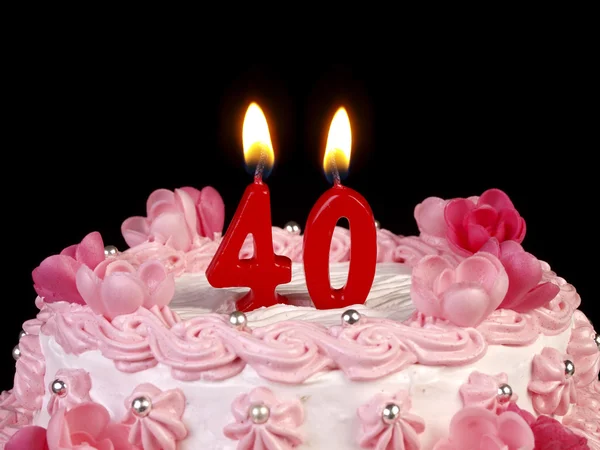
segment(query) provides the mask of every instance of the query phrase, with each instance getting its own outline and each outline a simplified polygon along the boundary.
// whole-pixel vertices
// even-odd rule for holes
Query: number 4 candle
[[[236,302],[236,306],[239,311],[248,311],[261,307],[267,307],[279,303],[285,303],[285,298],[275,292],[275,286],[291,282],[291,259],[274,254],[269,190],[263,180],[268,174],[274,163],[274,152],[266,119],[258,104],[252,103],[247,110],[243,126],[243,140],[244,156],[247,166],[254,169],[254,182],[247,187],[234,216],[218,249],[206,272],[207,279],[212,286],[217,288],[236,287],[250,287],[250,292]],[[239,252],[248,234],[253,236],[254,246],[253,258],[248,259],[239,259]]]
[[[324,172],[333,180],[333,187],[322,195],[311,210],[305,229],[304,244],[304,268],[308,292],[316,308],[321,309],[340,308],[365,303],[375,276],[377,252],[377,241],[375,220],[371,209],[364,197],[357,192],[341,184],[342,175],[346,173],[349,166],[352,140],[349,118],[345,109],[341,107],[334,116],[329,131],[324,159]],[[329,276],[329,253],[334,230],[340,218],[346,218],[349,222],[351,242],[349,271],[347,281],[344,287],[337,289],[331,287]]]

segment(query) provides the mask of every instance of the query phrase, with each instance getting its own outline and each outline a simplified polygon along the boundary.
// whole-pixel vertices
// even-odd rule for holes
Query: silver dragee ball
[[[564,361],[565,369],[565,375],[568,377],[574,375],[575,371],[575,367],[572,361],[568,360],[566,360]]]
[[[119,253],[118,248],[112,245],[109,245],[105,247],[104,250],[105,257],[113,257],[118,255]]]
[[[237,328],[243,328],[247,323],[247,318],[245,314],[243,312],[239,311],[233,311],[229,316],[229,323]]]
[[[18,360],[21,356],[21,351],[18,345],[14,347],[12,351],[12,355],[14,359],[14,360]]]
[[[395,404],[390,403],[385,406],[382,412],[382,417],[383,421],[387,424],[390,424],[396,421],[400,414],[400,407]]]
[[[377,230],[380,230],[381,228],[380,222],[377,220],[375,220],[375,226]]]
[[[600,334],[596,333],[594,339],[595,342],[599,350],[600,350]]]
[[[360,320],[361,316],[356,310],[350,309],[345,311],[342,315],[342,320],[343,324],[352,325],[356,323]]]
[[[52,393],[60,397],[63,397],[67,395],[67,386],[65,382],[59,379],[56,379],[51,383],[50,388],[52,392]]]
[[[297,235],[301,234],[301,228],[299,224],[293,221],[289,221],[291,222],[286,223],[284,227],[285,230],[291,234]]]
[[[19,340],[26,336],[27,336],[27,334],[23,329],[19,334]]]
[[[268,407],[259,403],[258,405],[252,405],[249,410],[249,416],[252,421],[256,424],[262,424],[268,421],[270,415],[270,411]]]
[[[139,417],[145,417],[150,413],[152,406],[150,399],[143,397],[138,397],[133,400],[131,407],[134,414]]]
[[[513,393],[511,386],[507,384],[501,384],[498,388],[498,401],[501,403],[507,403],[511,400]]]

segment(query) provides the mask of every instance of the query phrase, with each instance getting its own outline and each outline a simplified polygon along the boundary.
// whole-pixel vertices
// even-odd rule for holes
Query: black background
[[[91,230],[101,231],[106,243],[125,249],[119,226],[129,216],[144,215],[146,198],[154,189],[212,185],[220,191],[226,204],[226,222],[231,218],[244,189],[251,180],[244,167],[241,139],[242,120],[248,103],[256,100],[266,113],[276,154],[276,164],[268,181],[272,195],[273,224],[281,226],[291,219],[303,224],[315,200],[329,187],[320,166],[327,132],[332,115],[340,104],[348,108],[353,134],[352,164],[345,184],[364,194],[382,226],[398,234],[417,234],[412,209],[427,196],[455,197],[477,195],[494,186],[508,193],[529,227],[523,246],[576,286],[583,299],[581,309],[593,319],[598,319],[595,260],[598,252],[596,179],[597,115],[589,114],[591,77],[575,64],[560,72],[518,62],[499,64],[433,63],[427,66],[366,62],[352,64],[288,63],[278,65],[206,63],[195,67],[184,64],[104,63],[79,59],[65,66],[64,61],[42,62],[19,71],[13,92],[16,97],[4,150],[4,195],[5,285],[3,333],[0,349],[2,365],[0,388],[11,388],[15,364],[10,355],[22,323],[36,314],[31,272],[43,259],[78,241]]]

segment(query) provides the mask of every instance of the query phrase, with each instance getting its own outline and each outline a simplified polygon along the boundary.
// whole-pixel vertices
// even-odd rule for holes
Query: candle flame
[[[266,118],[261,108],[255,103],[251,103],[248,108],[244,120],[242,134],[244,157],[248,170],[252,173],[258,174],[260,177],[268,175],[274,164],[274,152],[272,143]]]
[[[344,178],[348,171],[350,159],[352,140],[351,128],[349,118],[346,109],[341,106],[335,114],[332,120],[329,131],[324,158],[323,165],[326,175],[333,178],[334,182],[339,183],[339,178]]]

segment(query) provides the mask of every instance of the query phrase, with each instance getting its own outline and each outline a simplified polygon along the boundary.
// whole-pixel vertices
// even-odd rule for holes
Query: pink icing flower
[[[421,448],[419,436],[425,429],[425,421],[420,417],[409,412],[411,408],[411,402],[407,391],[401,391],[394,395],[377,394],[366,404],[359,407],[357,412],[361,423],[359,431],[359,445],[365,449],[381,450],[392,449],[417,450]],[[384,418],[384,414],[393,405],[399,408],[395,418]]]
[[[41,264],[33,270],[32,275],[34,283],[34,288],[39,296],[44,298],[44,301],[48,303],[60,301],[66,301],[72,303],[85,304],[76,286],[76,272],[83,266],[93,269],[105,259],[104,246],[101,235],[97,232],[93,232],[84,237],[80,244],[73,245],[64,249],[59,255],[53,255],[43,260]]]
[[[557,296],[560,290],[559,286],[549,281],[541,283],[542,277],[542,267],[539,261],[532,254],[525,252],[521,245],[514,241],[505,241],[501,243],[494,237],[484,244],[481,251],[490,253],[500,259],[507,273],[509,280],[508,292],[499,307],[503,309],[511,309],[518,312],[527,312],[536,308],[547,305],[551,300]]]
[[[187,429],[181,419],[185,409],[185,397],[181,389],[174,389],[162,391],[153,385],[147,383],[138,386],[133,393],[125,402],[125,407],[129,410],[123,422],[131,427],[129,434],[129,442],[139,446],[145,450],[176,450],[178,442],[185,438],[188,434]],[[144,399],[149,402],[148,408],[143,412],[135,412],[135,402],[140,399]]]
[[[598,375],[600,370],[600,349],[595,341],[596,334],[592,325],[583,313],[579,311],[575,311],[573,315],[574,323],[569,343],[567,349],[567,353],[572,355],[574,364],[576,368],[574,376],[575,384],[582,387],[586,386],[598,379]]]
[[[465,259],[455,268],[441,256],[431,255],[424,257],[414,268],[412,274],[411,297],[416,308],[425,315],[431,316],[448,320],[456,325],[464,327],[473,327],[479,324],[491,314],[503,300],[508,288],[508,277],[504,268],[499,260],[491,254],[482,252]]]
[[[224,203],[218,192],[213,187],[206,187],[201,190],[190,187],[184,187],[173,191],[162,189],[156,190],[149,197],[147,201],[147,217],[138,216],[129,218],[124,221],[121,228],[125,240],[130,247],[139,245],[149,240],[155,240],[178,250],[186,251],[190,250],[195,239],[200,236],[207,237],[213,239],[215,235],[222,232],[224,221]]]
[[[271,450],[289,450],[303,443],[304,439],[299,429],[304,421],[304,415],[301,403],[298,399],[284,400],[279,400],[270,389],[259,387],[246,394],[242,394],[235,399],[232,405],[232,412],[236,421],[226,426],[223,431],[226,437],[238,441],[237,450],[252,450],[256,449]],[[257,411],[256,415],[252,415],[253,410]]]
[[[510,398],[505,398],[499,395],[499,388],[503,385],[508,385],[508,379],[506,374],[502,373],[492,376],[475,371],[469,375],[468,382],[462,385],[459,390],[464,406],[475,406],[484,408],[497,414],[505,411],[510,403],[516,401],[518,397],[514,392]]]
[[[140,307],[151,308],[155,306],[161,308],[169,304],[175,292],[175,283],[173,274],[168,274],[164,266],[159,261],[148,261],[141,265],[137,270],[127,261],[116,259],[106,259],[103,264],[98,265],[94,271],[83,265],[77,273],[76,278],[77,288],[85,301],[95,313],[102,315],[111,320],[120,315],[133,313]]]
[[[31,426],[23,429],[14,435],[6,445],[5,450],[139,450],[127,441],[128,428],[124,425],[110,423],[110,417],[108,411],[101,405],[94,403],[84,403],[76,406],[68,412],[64,409],[59,409],[50,419],[47,430]]]
[[[434,245],[442,244],[446,240],[450,243],[456,252],[465,256],[478,252],[481,248],[490,238],[495,237],[501,242],[508,240],[513,240],[519,243],[523,241],[526,230],[525,220],[518,213],[508,196],[499,189],[490,189],[483,193],[481,197],[459,198],[448,201],[435,197],[428,198],[415,208],[415,217],[423,238]]]
[[[520,409],[516,404],[512,403],[508,408],[509,411],[517,413],[525,420],[530,427],[534,435],[535,443],[535,450],[589,450],[586,439],[574,433],[567,427],[551,417],[542,415],[536,418],[528,412]]]
[[[89,393],[92,387],[90,375],[85,370],[79,369],[60,369],[55,376],[55,380],[60,383],[53,388],[64,386],[64,389],[57,392],[52,391],[54,382],[49,387],[51,395],[48,403],[47,410],[51,416],[61,408],[68,410],[81,403],[92,402]]]
[[[559,415],[565,415],[568,411],[570,404],[576,402],[577,398],[575,385],[573,377],[567,373],[565,361],[572,360],[569,356],[565,355],[553,348],[549,347],[545,347],[540,354],[534,356],[532,364],[532,377],[528,385],[528,389],[531,395],[534,409],[538,414]]]
[[[534,450],[534,436],[527,422],[518,414],[509,410],[498,415],[486,409],[479,407],[472,406],[463,408],[452,419],[450,424],[449,437],[439,442],[434,446],[434,450]]]

